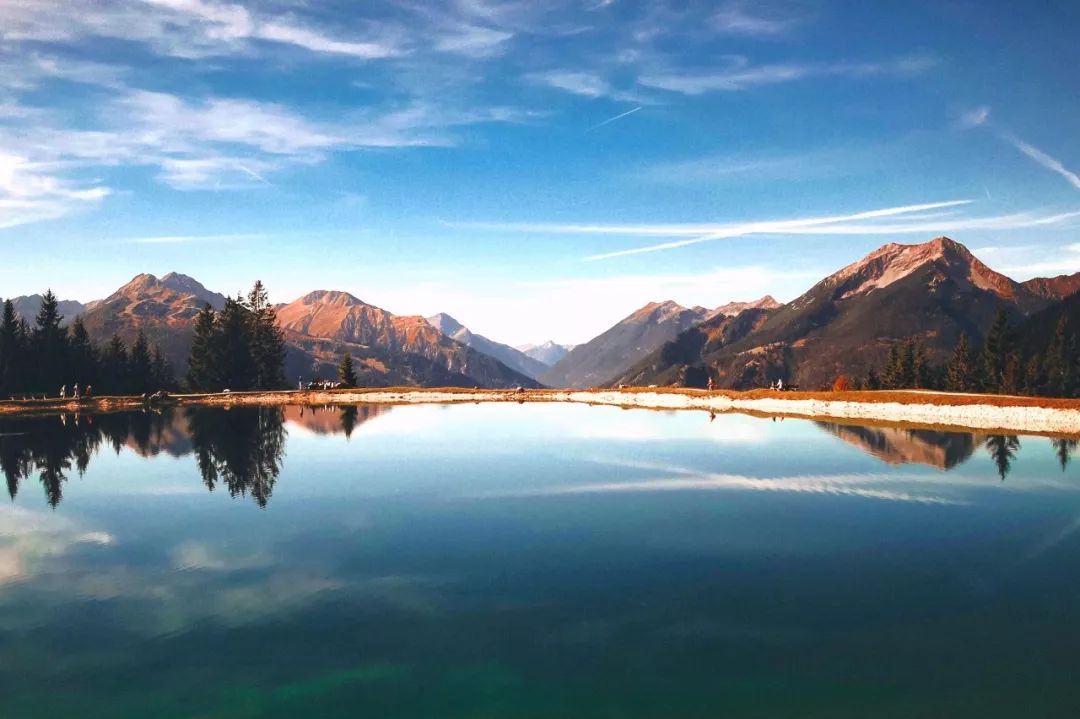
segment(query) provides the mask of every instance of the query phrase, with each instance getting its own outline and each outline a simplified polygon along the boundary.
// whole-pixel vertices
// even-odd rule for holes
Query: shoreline
[[[172,395],[167,406],[228,406],[266,404],[294,405],[423,404],[446,404],[492,402],[523,402],[573,403],[659,410],[694,410],[721,413],[737,412],[756,415],[885,424],[904,427],[946,430],[1015,433],[1080,436],[1080,400],[912,391],[842,392],[712,391],[672,388],[644,388],[569,390],[550,389],[525,391],[448,388],[383,388],[375,389],[298,390]],[[60,412],[94,412],[139,409],[147,406],[140,396],[104,396],[85,400],[64,399],[0,401],[0,416]]]

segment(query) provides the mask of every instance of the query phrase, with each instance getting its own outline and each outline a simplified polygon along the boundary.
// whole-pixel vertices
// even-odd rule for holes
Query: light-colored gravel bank
[[[492,402],[563,402],[665,410],[701,410],[719,413],[742,412],[754,414],[968,430],[1080,436],[1080,400],[1038,400],[1031,398],[907,392],[891,393],[850,393],[832,398],[831,393],[717,392],[671,389],[588,390],[527,390],[520,392],[506,390],[402,389],[250,392],[176,396],[173,400],[183,405],[205,405],[224,406],[263,404],[321,405],[376,404],[439,404]],[[0,415],[39,412],[105,411],[142,408],[140,397],[103,397],[79,402],[55,400],[28,402],[0,402]]]
[[[669,391],[618,391],[529,390],[524,392],[432,390],[411,390],[256,393],[199,397],[197,403],[238,404],[271,402],[313,404],[412,404],[490,402],[565,402],[669,410],[689,409],[717,412],[739,412],[819,419],[840,419],[933,427],[1047,434],[1080,435],[1080,409],[1032,406],[1003,406],[999,403],[972,403],[970,396],[965,403],[949,404],[938,394],[935,403],[875,401],[853,401],[800,398],[798,394],[746,397],[724,393]]]

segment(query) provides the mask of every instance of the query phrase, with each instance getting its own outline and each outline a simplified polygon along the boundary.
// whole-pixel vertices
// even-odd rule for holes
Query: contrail
[[[1068,182],[1080,190],[1080,175],[1069,170],[1058,160],[1048,155],[1037,148],[1010,134],[1004,134],[1003,138],[1025,155],[1043,167],[1064,177]]]
[[[875,219],[962,205],[970,204],[972,200],[954,200],[948,201],[896,207],[867,211],[853,214],[778,221],[763,221],[735,224],[695,238],[605,253],[586,257],[584,261],[594,261],[677,248],[714,240],[732,238],[765,233],[782,234],[808,228],[867,219]]]
[[[244,165],[237,162],[237,167],[245,173],[257,180],[267,185],[273,185],[262,176]]]
[[[604,126],[635,113],[643,109],[643,106],[637,106],[632,109],[605,120],[587,129],[586,132],[591,132]]]

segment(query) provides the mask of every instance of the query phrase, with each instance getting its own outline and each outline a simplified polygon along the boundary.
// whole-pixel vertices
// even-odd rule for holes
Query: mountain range
[[[748,309],[771,309],[780,305],[770,295],[752,302],[733,302],[711,310],[701,307],[686,308],[671,300],[650,303],[630,314],[608,330],[586,343],[575,347],[553,366],[539,376],[540,381],[550,386],[582,388],[605,383],[627,371],[637,363],[656,352],[666,343],[673,340],[683,332],[712,318],[718,319],[728,317]]]
[[[1018,337],[1046,337],[1062,313],[1080,318],[1080,273],[1018,282],[987,267],[960,243],[941,237],[918,245],[888,244],[826,277],[794,300],[783,305],[769,295],[750,302],[731,302],[715,308],[685,307],[671,300],[648,303],[583,345],[571,346],[550,343],[512,347],[476,333],[446,313],[432,316],[397,315],[340,291],[319,290],[275,308],[287,342],[286,370],[288,378],[332,377],[343,351],[352,353],[363,385],[583,387],[621,384],[703,386],[711,375],[723,387],[743,388],[763,386],[777,376],[808,389],[826,387],[840,374],[863,376],[871,367],[880,368],[894,341],[917,337],[932,362],[944,362],[962,333],[979,343],[1000,308],[1021,326]],[[84,304],[69,300],[60,303],[67,321],[80,313],[91,336],[102,342],[117,333],[130,345],[139,331],[160,347],[182,376],[190,347],[194,317],[205,304],[220,309],[226,298],[187,276],[171,272],[159,278],[142,273],[104,299]],[[41,295],[12,298],[17,312],[31,322],[41,305]]]
[[[473,332],[449,315],[442,313],[426,318],[427,322],[444,335],[463,344],[498,360],[508,367],[519,373],[534,379],[548,369],[548,365],[513,347],[489,339]]]
[[[560,344],[550,340],[540,344],[527,344],[518,346],[515,348],[528,356],[540,362],[546,367],[551,367],[568,354],[576,345]]]
[[[707,369],[723,387],[762,387],[777,377],[806,388],[827,388],[838,375],[863,376],[871,368],[881,368],[891,345],[898,340],[914,337],[924,345],[930,362],[944,362],[962,333],[979,343],[1000,309],[1004,309],[1015,323],[1049,307],[1080,285],[1080,275],[1017,282],[988,268],[961,244],[944,237],[914,245],[888,244],[821,280],[800,297],[778,308],[746,310],[734,316],[715,317],[699,323],[638,363],[628,373],[611,378],[610,383],[704,385]]]

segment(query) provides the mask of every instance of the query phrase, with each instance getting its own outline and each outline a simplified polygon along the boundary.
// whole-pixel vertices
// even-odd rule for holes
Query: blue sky
[[[1080,270],[1080,143],[1075,142],[1080,110],[1080,4],[1066,0],[1026,4],[994,1],[694,0],[443,0],[387,2],[276,0],[245,4],[202,0],[98,0],[92,3],[0,0],[0,296],[24,294],[51,286],[63,297],[87,300],[107,294],[138,272],[182,271],[223,292],[237,292],[261,277],[279,302],[317,288],[342,289],[399,314],[448,312],[477,331],[506,342],[584,341],[650,299],[711,306],[770,293],[789,301],[822,276],[888,241],[919,242],[944,233],[966,244],[990,265],[1019,279]]]

